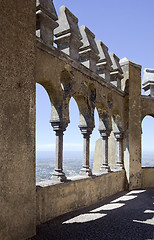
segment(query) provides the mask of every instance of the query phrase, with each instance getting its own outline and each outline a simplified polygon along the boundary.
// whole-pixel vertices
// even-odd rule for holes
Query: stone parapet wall
[[[102,200],[107,197],[119,192],[125,190],[126,185],[125,171],[118,171],[118,172],[103,174],[103,175],[69,181],[64,183],[52,185],[44,187],[37,187],[36,197],[37,201],[37,225],[38,225],[63,214],[73,211],[77,209],[83,208]],[[46,183],[50,185],[50,182]]]
[[[154,168],[150,167],[152,168],[144,167],[146,168],[142,168],[142,186],[143,190],[145,188],[154,188]]]

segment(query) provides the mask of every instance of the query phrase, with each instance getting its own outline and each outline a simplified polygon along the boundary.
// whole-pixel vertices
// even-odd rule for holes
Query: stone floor
[[[154,239],[154,189],[150,189],[146,190],[136,190],[128,192],[123,192],[87,208],[70,213],[57,218],[38,227],[37,231],[37,235],[29,240],[141,240]]]

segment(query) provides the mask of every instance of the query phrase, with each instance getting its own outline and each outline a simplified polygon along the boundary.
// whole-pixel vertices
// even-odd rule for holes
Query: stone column
[[[101,130],[99,131],[102,138],[102,164],[100,168],[100,172],[110,172],[110,168],[108,164],[108,138],[110,134],[108,131],[104,130]]]
[[[91,176],[92,174],[91,170],[89,166],[89,153],[90,139],[90,135],[92,131],[92,130],[87,127],[80,127],[81,132],[83,135],[83,165],[81,171],[80,169],[80,174],[84,175]]]
[[[122,157],[123,159],[122,155],[123,157],[122,145],[123,137],[123,133],[119,132],[114,132],[114,135],[116,139],[117,143],[117,160],[115,168],[121,170],[119,169],[123,169],[123,161]]]
[[[62,127],[60,123],[61,122],[51,122],[52,127],[56,134],[56,149],[55,164],[55,168],[52,178],[52,180],[62,182],[66,181],[66,177],[64,172],[63,171],[63,132],[67,129],[63,127]]]
[[[126,173],[127,180],[129,185],[129,190],[138,189],[142,188],[142,180],[141,176],[142,172],[141,163],[141,118],[142,120],[141,113],[142,108],[141,101],[141,66],[133,62],[126,58],[124,58],[119,61],[123,71],[122,88],[125,92],[124,103],[125,114],[124,115],[125,130],[124,141],[124,165]]]

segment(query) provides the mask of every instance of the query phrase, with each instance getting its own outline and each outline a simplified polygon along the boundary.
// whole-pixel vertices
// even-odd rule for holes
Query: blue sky
[[[61,5],[65,5],[79,20],[79,26],[85,25],[96,35],[95,39],[104,42],[108,47],[110,52],[114,52],[120,59],[126,57],[138,64],[142,65],[142,73],[144,68],[154,68],[154,0],[131,0],[127,1],[121,0],[94,0],[96,1],[88,0],[71,0],[53,0],[58,16],[59,14],[58,10]],[[55,135],[49,123],[51,113],[50,108],[50,103],[47,94],[42,87],[37,84],[37,95],[36,104],[37,108],[36,139],[36,149],[38,150],[45,151],[54,150],[55,146]],[[66,151],[70,149],[73,151],[78,150],[82,150],[82,136],[78,127],[78,109],[75,101],[71,98],[70,107],[70,116],[71,122],[64,135],[64,150]],[[143,121],[144,127],[143,125],[144,139],[143,137],[144,150],[153,151],[153,141],[154,131],[152,127],[154,124],[153,118],[148,117]],[[97,130],[98,128],[98,116],[95,111],[95,124],[96,128],[93,132],[91,139],[91,149],[94,150],[95,142],[100,136]]]

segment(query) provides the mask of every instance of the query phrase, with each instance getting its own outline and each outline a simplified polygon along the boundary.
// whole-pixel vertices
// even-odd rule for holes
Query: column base
[[[61,172],[54,172],[51,178],[52,181],[59,182],[65,182],[67,179],[64,172],[59,173]]]
[[[100,168],[100,172],[105,173],[111,172],[111,170],[109,166],[107,165],[102,165]]]
[[[115,166],[115,169],[118,170],[123,170],[124,169],[123,164],[119,163],[118,162]]]
[[[92,176],[92,173],[90,168],[82,168],[80,171],[80,175],[87,176]]]

